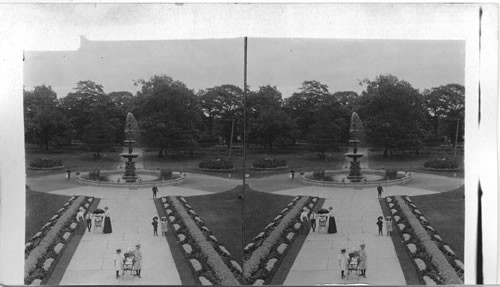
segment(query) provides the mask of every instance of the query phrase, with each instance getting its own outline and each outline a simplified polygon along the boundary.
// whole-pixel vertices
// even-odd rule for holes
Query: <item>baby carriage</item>
[[[134,271],[135,257],[133,252],[128,252],[124,253],[124,259],[122,267],[123,273],[123,275],[127,273],[131,275],[134,275]]]
[[[348,255],[348,261],[347,274],[348,276],[352,274],[357,276],[359,278],[360,272],[359,274],[360,270],[358,268],[360,260],[359,253],[356,251],[351,251]]]
[[[104,224],[104,215],[102,214],[94,214],[94,232],[97,229],[102,229]]]
[[[325,209],[320,209],[318,212],[318,232],[320,232],[323,230],[327,231],[328,225],[329,215],[329,211]]]

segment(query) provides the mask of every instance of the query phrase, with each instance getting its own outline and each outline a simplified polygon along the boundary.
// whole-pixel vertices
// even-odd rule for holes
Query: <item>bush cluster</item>
[[[205,160],[199,163],[199,168],[207,169],[220,170],[224,170],[233,169],[234,167],[232,161],[222,158],[219,158],[215,159]]]
[[[48,168],[59,167],[63,166],[63,162],[62,160],[47,158],[43,157],[45,158],[38,158],[30,161],[30,167],[39,168]]]
[[[459,166],[457,161],[453,159],[443,158],[439,158],[441,159],[436,159],[424,162],[424,167],[426,168],[445,169],[457,169]]]
[[[168,180],[172,178],[172,170],[168,169],[166,169],[162,168],[161,170],[160,168],[160,179],[164,180]]]
[[[313,179],[318,180],[324,180],[325,178],[325,170],[316,170],[314,171],[313,172]]]
[[[254,168],[272,168],[285,167],[287,166],[287,162],[286,160],[270,158],[265,158],[267,159],[264,159],[253,162],[253,164],[252,164]]]
[[[92,180],[99,180],[100,178],[100,170],[98,169],[91,169],[93,170],[89,170],[89,179]]]
[[[397,171],[398,173],[397,169],[386,169],[385,172],[385,178],[386,180],[390,180],[397,179]]]

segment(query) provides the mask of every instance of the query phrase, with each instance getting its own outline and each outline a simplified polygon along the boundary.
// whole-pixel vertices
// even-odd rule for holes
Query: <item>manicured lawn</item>
[[[412,197],[412,200],[417,206],[429,221],[430,225],[436,229],[438,234],[445,240],[455,252],[462,262],[464,258],[464,223],[465,209],[464,186],[460,187],[460,188],[450,191],[437,194],[417,196]]]
[[[31,191],[30,189],[26,189],[26,217],[25,242],[41,229],[42,226],[62,207],[70,197],[67,196],[55,195],[42,192]]]
[[[247,243],[259,233],[263,231],[265,226],[271,222],[291,201],[293,197],[255,191],[250,189],[245,190],[244,207],[242,200],[238,198],[242,193],[242,187],[240,186],[229,191],[208,195],[188,197],[187,202],[191,205],[222,244],[228,248],[234,259],[241,263],[243,245]]]
[[[434,159],[437,157],[435,155],[423,154],[417,156],[413,154],[406,154],[402,155],[398,154],[395,155],[391,158],[383,158],[383,151],[369,151],[369,162],[370,168],[375,169],[389,168],[394,169],[402,170],[403,171],[418,172],[434,174],[444,176],[454,177],[455,176],[455,172],[441,172],[429,171],[424,169],[424,163],[428,160]],[[456,173],[457,177],[464,177],[463,163],[464,157],[462,155],[457,156],[457,160],[461,166],[461,170]]]
[[[242,230],[243,226],[242,213],[242,200],[237,197],[242,194],[239,189],[234,189],[229,191],[209,195],[195,196],[186,198],[189,203],[202,219],[208,228],[212,231],[215,236],[228,250],[233,255],[231,256],[241,264],[242,254]]]
[[[294,197],[256,191],[250,189],[245,192],[244,209],[244,213],[243,217],[244,221],[244,239],[245,245],[251,241],[255,236],[264,230],[265,226],[272,222],[275,217],[292,201]]]
[[[281,150],[277,150],[272,154],[275,158],[287,160],[289,168],[275,171],[258,171],[250,169],[251,163],[257,160],[261,160],[268,156],[268,152],[261,148],[249,148],[247,151],[247,158],[246,171],[252,177],[259,177],[277,174],[288,173],[292,167],[295,171],[306,170],[310,170],[318,168],[331,169],[341,169],[344,162],[344,154],[339,152],[333,153],[328,153],[333,156],[331,161],[320,160],[317,154],[303,149],[295,148],[285,148]],[[204,172],[198,169],[198,165],[202,160],[209,159],[215,159],[216,155],[202,154],[196,155],[192,157],[188,155],[176,155],[172,154],[164,158],[158,158],[156,150],[143,149],[145,169],[169,168],[169,169],[200,173],[217,176],[225,177],[229,176],[227,172]],[[241,155],[231,157],[236,170],[232,174],[232,178],[241,178],[243,169],[243,159]]]
[[[64,172],[68,168],[72,170],[72,171],[87,170],[91,168],[108,169],[115,169],[120,159],[121,148],[118,148],[114,151],[101,152],[101,159],[95,159],[92,152],[85,150],[83,146],[67,146],[69,147],[51,148],[48,153],[37,148],[28,147],[25,149],[26,165],[27,169],[26,172],[28,177],[33,177],[56,173]],[[51,171],[41,171],[28,169],[29,163],[32,159],[45,157],[62,160],[65,167],[63,170]]]

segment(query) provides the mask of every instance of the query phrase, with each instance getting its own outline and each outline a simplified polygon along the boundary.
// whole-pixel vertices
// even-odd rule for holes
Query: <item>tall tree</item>
[[[365,80],[366,89],[360,98],[359,108],[358,113],[367,131],[367,134],[372,144],[384,147],[384,156],[388,156],[395,149],[403,150],[406,149],[412,149],[418,154],[423,144],[423,139],[428,135],[427,130],[427,124],[422,95],[407,82],[399,79],[392,75],[380,75],[374,81]]]
[[[147,80],[140,80],[136,83],[141,86],[141,88],[134,100],[134,107],[133,112],[137,119],[143,138],[148,144],[159,148],[158,156],[162,158],[168,147],[176,149],[183,147],[188,147],[192,152],[196,145],[198,132],[198,128],[201,118],[201,111],[198,99],[194,94],[192,90],[188,89],[182,82],[176,81],[165,75],[156,75]]]
[[[24,90],[24,110],[25,132],[26,141],[36,143],[48,150],[51,143],[69,143],[71,140],[71,127],[58,104],[57,96],[50,86],[42,85],[36,87],[31,91]]]
[[[437,138],[441,137],[440,130],[441,125],[445,125],[446,135],[451,138],[454,138],[456,130],[457,121],[462,122],[462,128],[463,126],[465,107],[465,89],[462,85],[456,84],[449,84],[430,89],[424,91],[424,99],[426,108],[432,124],[434,137]],[[463,135],[463,129],[460,130],[460,135]]]
[[[319,107],[320,103],[331,95],[328,90],[328,86],[317,81],[305,81],[299,89],[300,92],[295,93],[285,101],[285,110],[297,124],[299,133],[298,134],[300,139],[306,139],[310,127],[314,122],[314,115]]]
[[[231,127],[234,120],[235,130],[234,136],[242,133],[243,101],[243,91],[238,86],[226,85],[217,86],[200,92],[199,95],[201,108],[207,120],[209,133],[209,136],[212,140],[216,135],[224,138],[227,145],[229,146],[231,139]]]

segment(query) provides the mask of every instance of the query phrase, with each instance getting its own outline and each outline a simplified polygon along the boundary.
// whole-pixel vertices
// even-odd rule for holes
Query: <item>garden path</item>
[[[383,214],[377,198],[376,188],[362,189],[337,188],[314,186],[302,187],[279,191],[275,193],[294,196],[301,195],[319,196],[326,199],[323,207],[332,206],[335,213],[338,233],[334,234],[311,232],[304,243],[283,285],[308,285],[338,283],[364,283],[376,285],[402,285],[406,284],[392,241],[389,236],[378,236],[376,223],[377,217]],[[429,179],[429,184],[421,186],[417,184],[413,186],[405,185],[384,187],[384,196],[403,194],[412,196],[429,194],[460,187],[463,183],[463,179],[441,177],[439,182],[435,176],[424,174],[414,174],[420,180]],[[359,247],[362,242],[366,244],[368,259],[367,278],[359,278],[350,275],[347,280],[341,280],[337,257],[342,248],[350,249]]]

